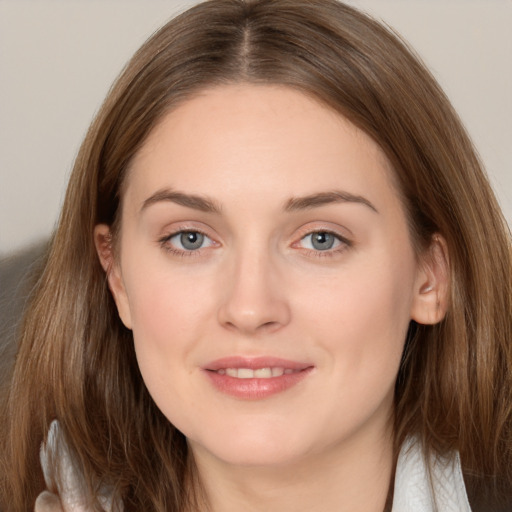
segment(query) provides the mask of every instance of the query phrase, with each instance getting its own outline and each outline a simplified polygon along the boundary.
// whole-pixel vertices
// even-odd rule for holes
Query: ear
[[[411,313],[411,318],[420,324],[431,325],[438,323],[445,317],[448,308],[450,284],[449,257],[446,243],[443,237],[436,233],[432,238],[430,246],[424,252],[421,256],[420,264],[415,284],[414,295]]]
[[[112,242],[112,236],[109,225],[104,224],[97,224],[94,229],[94,240],[100,263],[106,274],[109,287],[117,307],[119,315],[123,323],[128,329],[132,329],[131,317],[129,303],[119,263],[114,254]]]

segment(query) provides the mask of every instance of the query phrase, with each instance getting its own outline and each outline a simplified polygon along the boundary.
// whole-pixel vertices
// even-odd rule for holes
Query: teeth
[[[243,368],[239,368],[237,372],[237,377],[240,379],[245,379],[254,378],[254,370],[250,369]]]
[[[268,378],[272,377],[272,373],[271,368],[260,368],[262,369],[258,369],[254,370],[254,377],[257,378]]]
[[[291,374],[296,372],[296,370],[289,369],[285,369],[281,367],[267,367],[263,368],[256,369],[242,368],[228,368],[216,370],[218,374],[241,379],[262,378],[266,378],[279,377],[285,374]]]
[[[272,368],[272,376],[274,377],[278,377],[283,375],[284,373],[284,369],[280,367],[275,367],[277,368]]]

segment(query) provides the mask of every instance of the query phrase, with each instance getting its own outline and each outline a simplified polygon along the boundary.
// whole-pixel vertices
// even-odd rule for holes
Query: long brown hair
[[[55,417],[91,492],[107,484],[122,498],[126,510],[184,510],[195,496],[187,491],[192,471],[184,436],[173,427],[153,403],[138,371],[131,333],[120,322],[92,241],[95,224],[111,224],[115,236],[118,225],[123,178],[131,161],[157,122],[172,108],[208,86],[237,82],[286,85],[319,99],[360,127],[382,147],[393,165],[410,222],[411,236],[418,250],[429,245],[435,232],[442,235],[448,245],[451,281],[450,307],[444,321],[434,326],[411,325],[396,386],[395,411],[396,451],[408,435],[419,435],[427,451],[444,454],[458,449],[471,496],[488,499],[509,494],[512,480],[512,404],[511,257],[509,232],[470,140],[445,95],[423,65],[395,35],[369,17],[335,0],[212,0],[189,9],[157,32],[133,57],[110,92],[87,135],[76,160],[59,223],[23,325],[12,383],[2,414],[2,477],[0,491],[6,510],[29,511],[44,484],[37,454],[51,422]]]

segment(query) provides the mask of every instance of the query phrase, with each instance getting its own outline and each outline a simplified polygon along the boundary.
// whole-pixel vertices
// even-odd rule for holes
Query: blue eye
[[[341,245],[342,242],[339,237],[330,232],[322,231],[314,232],[307,235],[301,239],[304,248],[319,251],[327,251],[336,248]]]
[[[204,234],[197,231],[180,231],[167,239],[167,242],[172,245],[175,249],[185,251],[195,251],[202,248],[210,246],[213,244],[212,240]]]

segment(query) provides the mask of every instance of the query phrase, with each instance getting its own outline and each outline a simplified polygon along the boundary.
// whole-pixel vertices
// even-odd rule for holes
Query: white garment
[[[410,437],[401,449],[398,460],[396,469],[392,512],[471,512],[465,487],[458,453],[449,458],[433,457],[429,465],[422,454],[421,443]],[[430,465],[430,478],[428,469]]]
[[[55,419],[50,426],[47,443],[42,445],[40,451],[40,459],[45,481],[47,488],[53,488],[53,476],[51,471],[49,462],[50,454],[57,460],[59,465],[58,472],[60,480],[54,484],[58,489],[63,512],[89,512],[86,496],[83,484],[83,478],[72,459],[67,446],[59,432],[59,424]],[[112,491],[107,488],[101,488],[98,497],[99,501],[105,512],[111,512],[113,504],[113,498]]]
[[[450,458],[433,457],[428,465],[421,450],[421,443],[410,437],[401,449],[397,464],[392,512],[471,512],[465,488],[458,453]],[[59,434],[58,422],[54,421],[51,425],[47,444],[42,446],[40,455],[42,468],[47,486],[51,488],[51,479],[48,459],[50,451],[59,457],[61,481],[58,487],[64,512],[87,512],[81,482],[81,475],[72,461],[68,450]],[[108,489],[102,489],[99,498],[102,505],[106,512],[111,512],[113,498]],[[431,480],[428,471],[429,465],[431,469]]]

